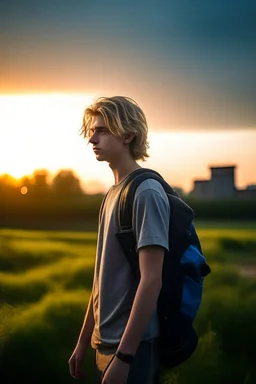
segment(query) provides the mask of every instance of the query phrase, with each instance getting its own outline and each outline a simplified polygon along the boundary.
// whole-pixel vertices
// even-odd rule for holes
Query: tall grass
[[[96,233],[5,230],[0,230],[0,368],[1,382],[8,384],[17,383],[23,381],[27,383],[70,383],[75,381],[69,376],[68,360],[72,352],[82,325],[83,319],[91,290],[96,246]],[[166,384],[251,384],[256,382],[256,370],[254,366],[256,358],[256,263],[255,259],[256,241],[256,228],[238,229],[199,228],[198,232],[201,240],[205,255],[212,269],[212,273],[205,279],[203,301],[195,325],[200,338],[197,350],[188,361],[171,371],[162,371],[162,382]],[[88,383],[91,383],[93,352],[89,350],[85,365],[89,375]],[[250,268],[250,277],[245,273]]]

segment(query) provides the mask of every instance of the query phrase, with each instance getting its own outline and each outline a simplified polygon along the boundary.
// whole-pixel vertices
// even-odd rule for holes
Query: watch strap
[[[115,354],[116,357],[122,361],[130,365],[133,361],[134,359],[134,355],[130,354],[125,354],[123,353],[119,350],[117,350]]]

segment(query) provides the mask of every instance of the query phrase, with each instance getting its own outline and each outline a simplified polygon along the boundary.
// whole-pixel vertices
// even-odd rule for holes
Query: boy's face
[[[110,132],[106,125],[102,116],[101,115],[97,115],[92,117],[92,123],[91,128],[89,134],[89,143],[93,144],[93,149],[95,154],[98,161],[106,161],[109,163],[115,163],[119,161],[122,156],[125,146],[122,138],[114,135]]]

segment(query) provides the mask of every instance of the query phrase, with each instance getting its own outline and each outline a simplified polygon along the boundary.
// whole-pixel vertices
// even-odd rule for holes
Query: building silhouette
[[[205,199],[219,199],[242,198],[256,198],[256,188],[253,186],[249,186],[245,189],[240,190],[236,188],[235,183],[235,175],[236,165],[231,165],[229,166],[223,166],[219,167],[213,166],[209,167],[210,169],[211,175],[210,179],[194,180],[194,187],[191,192],[191,196],[198,198]]]

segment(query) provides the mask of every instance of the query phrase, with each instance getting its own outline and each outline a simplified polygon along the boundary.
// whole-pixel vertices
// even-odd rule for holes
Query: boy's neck
[[[127,159],[125,163],[120,163],[116,166],[111,166],[111,164],[109,164],[109,165],[112,170],[114,177],[115,181],[115,185],[119,183],[132,172],[137,169],[142,167],[133,159],[131,161],[127,161]]]

